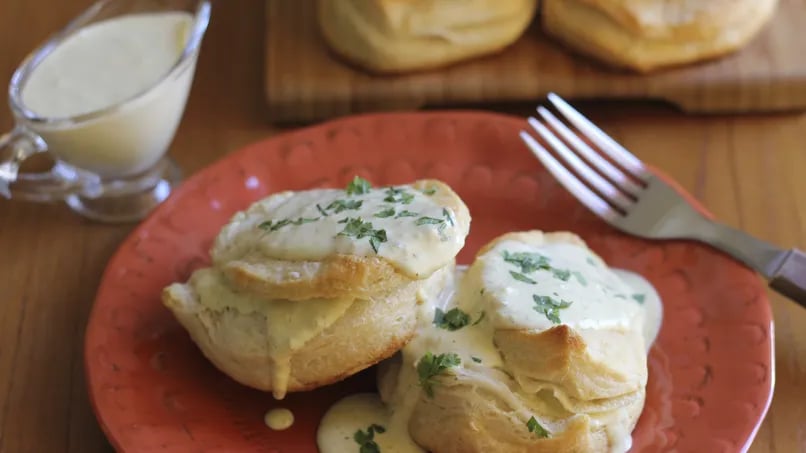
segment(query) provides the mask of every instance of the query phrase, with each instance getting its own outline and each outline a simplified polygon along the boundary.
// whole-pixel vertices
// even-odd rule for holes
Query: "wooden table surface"
[[[0,453],[36,452],[103,452],[111,450],[95,420],[87,399],[82,355],[83,333],[102,270],[111,255],[133,226],[112,226],[86,222],[61,205],[40,205],[0,200]],[[658,105],[583,105],[584,110],[639,156],[673,176],[724,221],[782,246],[806,246],[806,114],[701,117],[687,116]],[[261,90],[263,1],[258,0],[214,1],[213,18],[203,48],[187,111],[170,152],[189,174],[244,144],[279,132],[266,122]],[[772,406],[750,452],[806,453],[806,310],[771,294],[776,326],[776,389]],[[25,53],[89,4],[89,0],[50,1],[2,0],[0,4],[0,78],[7,80]],[[4,107],[0,111],[0,126],[6,130],[12,126],[11,116]]]

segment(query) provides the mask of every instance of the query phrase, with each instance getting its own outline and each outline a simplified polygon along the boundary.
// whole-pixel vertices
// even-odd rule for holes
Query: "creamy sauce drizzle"
[[[512,240],[501,242],[482,257],[486,264],[480,276],[480,283],[485,292],[480,303],[493,307],[492,319],[497,328],[523,328],[544,330],[556,325],[547,316],[535,310],[534,296],[545,296],[557,301],[569,301],[571,306],[559,310],[558,316],[562,323],[574,328],[590,329],[609,328],[619,328],[628,329],[641,320],[643,311],[640,304],[633,299],[634,290],[599,259],[582,247],[565,243],[549,243],[537,246]],[[535,253],[547,257],[551,269],[542,269],[522,274],[536,283],[528,283],[512,277],[511,272],[522,272],[520,266],[504,260],[505,253]],[[557,273],[565,274],[563,278],[557,277]]]
[[[220,273],[212,268],[197,270],[188,282],[198,297],[200,304],[213,310],[234,309],[243,314],[259,313],[265,316],[266,322],[265,335],[261,338],[255,338],[255,348],[265,348],[272,363],[272,380],[273,396],[277,399],[283,399],[286,393],[290,371],[290,359],[293,352],[300,349],[311,339],[338,320],[352,304],[352,299],[313,299],[302,301],[267,300],[233,291],[224,281]]]
[[[115,105],[147,90],[156,84],[177,62],[185,44],[193,18],[190,14],[179,12],[163,12],[159,13],[126,15],[92,24],[80,29],[61,43],[34,69],[23,87],[22,98],[27,108],[42,116],[53,117],[69,117],[94,111]]]
[[[290,410],[283,408],[277,408],[268,411],[264,417],[264,423],[270,428],[274,430],[285,430],[292,426],[294,422],[294,415]]]
[[[502,243],[480,259],[496,260],[482,272],[465,274],[465,269],[457,270],[456,280],[462,280],[460,285],[450,284],[426,297],[420,308],[417,334],[397,356],[383,364],[381,371],[394,375],[395,379],[380,379],[382,403],[370,396],[360,396],[358,404],[350,396],[336,404],[321,422],[318,437],[319,447],[323,453],[356,450],[356,443],[335,444],[337,437],[353,433],[363,424],[386,423],[391,438],[407,446],[414,443],[408,435],[408,420],[422,392],[415,365],[426,352],[440,353],[453,352],[461,358],[461,365],[448,371],[473,379],[476,385],[496,394],[525,420],[532,414],[526,404],[531,396],[518,389],[515,394],[506,383],[509,378],[501,371],[505,365],[492,340],[495,328],[517,328],[546,329],[554,325],[545,316],[533,310],[532,294],[537,289],[554,297],[574,300],[572,306],[560,312],[561,322],[583,328],[610,328],[641,329],[648,349],[656,337],[661,323],[662,305],[654,288],[642,277],[629,271],[609,269],[601,259],[581,247],[565,244],[548,244],[537,248],[513,240]],[[499,257],[504,249],[513,252],[539,252],[549,257],[553,266],[581,273],[587,285],[583,285],[573,274],[567,281],[556,278],[549,270],[527,274],[538,284],[532,285],[513,279],[508,270],[518,270]],[[455,332],[439,328],[433,322],[435,309],[449,310],[455,306],[470,315],[471,323]],[[632,440],[629,432],[621,432],[615,418],[625,416],[617,411],[609,418],[602,418],[593,423],[606,423],[612,453],[623,453],[631,447]],[[481,287],[488,296],[490,291],[503,302],[498,303],[480,293]],[[389,443],[384,451],[407,451]],[[552,422],[543,422],[544,426],[553,430]],[[625,298],[616,298],[616,294],[625,294]],[[476,324],[483,311],[486,315]],[[633,298],[634,293],[644,297]]]
[[[349,396],[339,401],[330,408],[323,418],[317,432],[317,443],[320,453],[334,453],[359,452],[360,446],[354,438],[356,432],[360,430],[366,431],[371,425],[380,425],[385,432],[374,434],[373,441],[379,446],[382,453],[425,453],[408,435],[406,425],[392,425],[392,415],[377,395],[373,393],[363,393]]]
[[[238,213],[220,233],[212,250],[213,261],[218,263],[237,260],[256,254],[268,258],[301,261],[319,261],[333,254],[347,254],[359,256],[381,256],[412,278],[423,278],[449,263],[463,246],[470,225],[459,225],[452,209],[441,206],[434,198],[408,186],[396,186],[412,197],[408,203],[384,201],[389,195],[386,188],[374,188],[369,193],[360,195],[347,195],[344,190],[326,189],[282,193],[255,203],[244,212]],[[345,230],[346,224],[341,222],[349,218],[358,218],[371,223],[373,229],[385,231],[386,241],[377,244],[378,251],[373,250],[369,237],[358,238],[338,234]],[[270,221],[274,224],[286,220],[307,219],[298,224],[287,224],[273,231],[259,226]],[[360,207],[336,212],[339,201],[347,203],[361,203]],[[418,220],[426,217],[440,223],[418,224]],[[398,217],[402,213],[407,216]]]

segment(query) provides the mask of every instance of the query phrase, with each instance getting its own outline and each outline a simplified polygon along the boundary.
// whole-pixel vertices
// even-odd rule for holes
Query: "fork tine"
[[[645,182],[649,178],[650,174],[643,164],[638,158],[628,151],[560,97],[554,93],[548,93],[548,100],[572,123],[585,135],[590,139],[615,161],[635,177]]]
[[[610,202],[625,211],[633,204],[623,193],[586,164],[558,138],[534,117],[529,117],[528,122],[537,132],[556,152],[580,176],[582,180],[587,182],[605,198]]]
[[[608,178],[619,186],[620,189],[636,197],[638,196],[642,189],[620,170],[605,159],[582,140],[551,112],[544,107],[540,106],[537,110],[540,116],[568,143],[591,164]]]
[[[527,146],[533,153],[564,187],[576,197],[581,202],[597,215],[610,223],[618,218],[620,214],[601,198],[581,182],[561,164],[530,135],[526,131],[521,131],[520,136]]]

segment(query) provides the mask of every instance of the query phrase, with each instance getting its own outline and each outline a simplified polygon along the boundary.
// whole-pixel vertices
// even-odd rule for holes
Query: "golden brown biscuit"
[[[778,0],[544,0],[541,18],[542,26],[548,33],[578,51],[612,65],[647,72],[667,66],[684,64],[719,56],[732,52],[746,45],[770,19],[776,8]]]
[[[418,294],[431,286],[440,287],[451,270],[450,265],[426,280],[409,283],[384,294],[365,299],[319,300],[298,301],[268,300],[239,292],[229,286],[216,269],[207,268],[196,271],[187,284],[172,284],[163,291],[163,302],[174,314],[207,358],[219,369],[240,383],[261,390],[272,391],[277,398],[283,398],[285,393],[309,390],[341,380],[393,354],[409,340],[414,332]]]
[[[394,73],[439,67],[470,58],[499,51],[512,43],[521,35],[533,18],[537,4],[537,0],[318,0],[318,22],[326,42],[337,54],[362,67],[378,73]]]
[[[514,452],[590,452],[627,451],[631,433],[643,408],[647,375],[646,346],[655,335],[644,328],[647,318],[645,306],[631,297],[637,290],[651,292],[643,298],[647,305],[658,296],[644,280],[613,271],[575,235],[566,232],[552,233],[529,231],[502,235],[481,248],[474,262],[460,279],[455,298],[436,300],[422,307],[416,334],[397,357],[382,363],[378,374],[380,398],[392,409],[393,430],[395,419],[407,420],[408,432],[420,446],[435,453]],[[461,313],[446,326],[444,321],[454,309]]]

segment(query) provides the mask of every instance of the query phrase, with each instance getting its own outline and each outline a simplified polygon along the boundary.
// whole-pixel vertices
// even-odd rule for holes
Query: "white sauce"
[[[290,372],[290,360],[293,353],[301,348],[310,340],[338,320],[354,302],[349,299],[313,299],[302,301],[268,300],[235,292],[225,283],[220,273],[213,269],[207,268],[196,271],[190,279],[189,284],[197,295],[200,304],[214,310],[233,309],[245,315],[260,313],[266,317],[265,337],[253,339],[254,347],[259,350],[265,350],[272,363],[272,375],[271,379],[273,395],[276,399],[283,399],[286,393]]]
[[[274,430],[285,430],[292,426],[294,422],[294,415],[290,410],[283,408],[277,408],[268,411],[264,417],[264,423],[270,428]]]
[[[348,218],[359,218],[372,224],[373,230],[385,230],[387,241],[378,244],[377,254],[411,277],[420,278],[427,276],[451,262],[463,245],[470,225],[459,225],[454,211],[437,203],[435,199],[409,186],[398,186],[414,197],[409,204],[383,201],[387,197],[386,188],[375,188],[368,194],[348,196],[344,190],[324,189],[279,194],[253,204],[248,210],[235,215],[228,225],[221,230],[212,251],[213,260],[217,263],[239,260],[249,255],[299,261],[319,261],[334,254],[347,254],[359,256],[376,256],[368,237],[359,238],[340,235],[347,224],[338,222]],[[297,225],[287,225],[274,231],[266,231],[258,226],[268,221],[276,222],[286,219],[301,219],[318,219]],[[337,200],[361,201],[361,208],[344,210],[338,213],[327,207]],[[446,219],[445,211],[450,217],[451,221],[446,220],[442,232],[433,224],[417,225],[418,218]],[[388,209],[394,209],[396,215],[383,218],[375,216]],[[417,214],[410,217],[395,217],[404,210]],[[327,217],[321,213],[316,205],[328,211]]]
[[[317,443],[320,453],[333,453],[358,452],[360,447],[354,437],[356,432],[360,430],[367,432],[369,427],[373,424],[383,427],[384,433],[375,433],[372,440],[379,446],[382,453],[425,453],[409,436],[406,425],[391,425],[391,415],[376,393],[364,393],[349,396],[339,401],[330,408],[321,421],[317,433]]]
[[[562,323],[574,328],[594,329],[603,328],[622,328],[627,330],[642,319],[642,306],[633,299],[633,290],[602,262],[583,248],[569,243],[548,243],[538,246],[512,240],[501,242],[484,255],[485,265],[480,280],[485,292],[482,303],[493,308],[492,318],[498,328],[523,328],[543,330],[555,325],[547,316],[533,309],[535,305],[534,295],[550,297],[557,301],[571,301],[570,307],[559,310],[559,317]],[[548,258],[552,269],[529,272],[524,275],[537,283],[532,284],[517,280],[511,276],[510,271],[521,272],[521,267],[504,260],[504,252],[515,253],[537,253]],[[556,277],[553,269],[570,272],[566,280]]]
[[[153,165],[165,152],[181,116],[193,75],[195,55],[191,57],[189,66],[174,78],[164,78],[178,61],[189,36],[194,17],[182,11],[126,15],[91,24],[79,30],[65,39],[35,67],[22,88],[22,100],[25,107],[43,118],[67,118],[115,106],[148,92],[120,110],[91,121],[58,126],[31,125],[48,143],[50,150],[62,159],[78,167],[106,176],[136,173]]]
[[[528,410],[529,394],[519,389],[514,393],[506,383],[508,378],[498,370],[504,367],[501,357],[492,340],[495,328],[516,328],[547,329],[554,325],[544,315],[534,311],[531,294],[537,288],[553,297],[574,301],[572,306],[559,312],[562,321],[576,327],[641,329],[648,346],[654,341],[660,326],[662,307],[658,294],[642,276],[626,271],[609,269],[601,259],[580,247],[564,244],[550,244],[538,248],[507,240],[484,256],[476,259],[495,259],[478,275],[456,273],[461,285],[451,285],[425,299],[420,308],[417,334],[395,359],[382,365],[382,371],[396,374],[396,380],[381,379],[381,384],[392,387],[379,389],[386,406],[370,396],[360,396],[358,404],[349,397],[336,404],[331,410],[338,415],[326,415],[319,428],[318,442],[323,453],[355,450],[355,444],[335,444],[337,437],[355,433],[357,419],[360,424],[387,422],[395,440],[405,446],[414,443],[405,433],[411,414],[422,392],[415,365],[426,352],[440,353],[453,352],[461,358],[461,366],[449,369],[449,373],[460,374],[501,398],[525,421],[533,414]],[[542,253],[550,258],[552,266],[582,273],[585,286],[573,274],[566,282],[547,271],[538,271],[527,275],[539,283],[531,285],[514,280],[508,272],[517,268],[499,258],[504,249],[512,252],[525,251]],[[593,423],[605,423],[612,453],[623,453],[631,447],[632,440],[629,432],[622,432],[616,418],[626,416],[617,410],[608,418],[601,417]],[[433,324],[434,310],[438,307],[445,311],[458,307],[470,315],[471,324],[455,331],[438,328]],[[541,424],[550,430],[562,427],[540,419]],[[335,442],[332,450],[324,450],[324,442]],[[633,298],[632,294],[643,294],[643,304]],[[473,325],[483,310],[486,315],[479,323]],[[623,300],[613,296],[622,293],[626,296]],[[495,302],[490,292],[503,302]],[[483,286],[486,296],[479,294]]]

